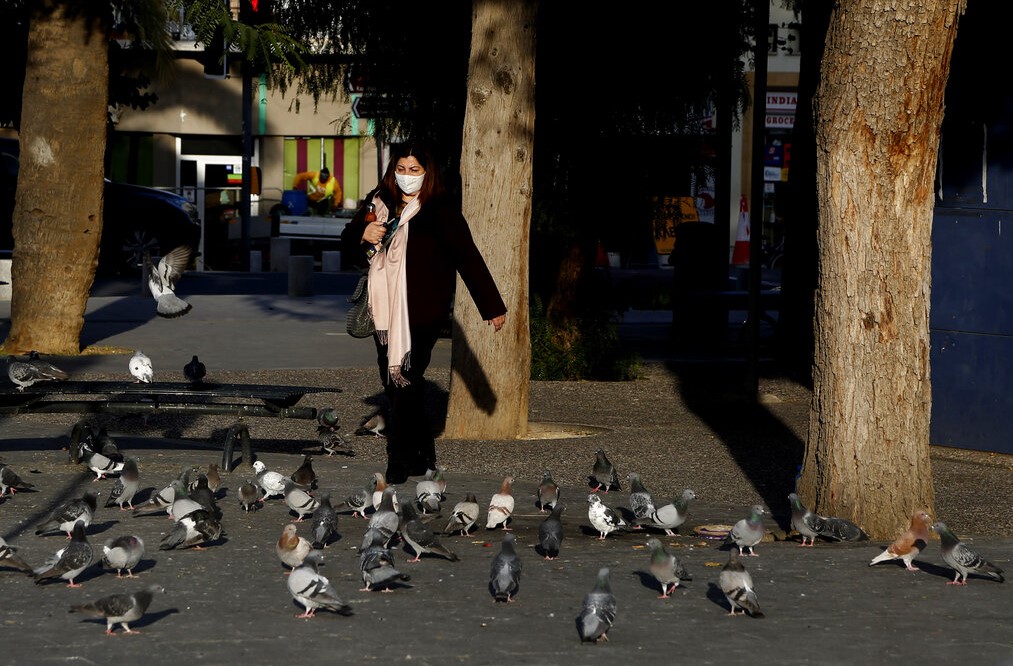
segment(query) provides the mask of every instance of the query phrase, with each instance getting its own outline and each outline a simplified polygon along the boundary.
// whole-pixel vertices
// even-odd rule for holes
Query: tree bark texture
[[[7,353],[21,353],[33,350],[51,354],[78,354],[87,300],[96,269],[102,224],[103,187],[108,87],[108,39],[104,27],[78,16],[69,17],[57,3],[51,13],[41,12],[31,18],[20,137],[20,164],[13,224],[14,250],[12,266],[11,330],[3,346]]]
[[[931,401],[929,324],[932,194],[946,83],[963,0],[933,0],[919,3],[882,0],[842,0],[836,4],[827,40],[817,104],[817,172],[820,268],[815,315],[814,391],[800,493],[822,513],[852,518],[874,538],[891,539],[907,525],[914,509],[932,506],[934,501],[929,451],[929,430]]]
[[[512,439],[527,434],[530,370],[530,343],[528,309],[528,259],[532,202],[532,166],[535,105],[535,24],[537,3],[533,0],[475,0],[473,8],[473,28],[461,165],[464,214],[508,308],[507,322],[497,334],[481,318],[466,288],[459,279],[455,303],[452,366],[446,437],[465,439]]]

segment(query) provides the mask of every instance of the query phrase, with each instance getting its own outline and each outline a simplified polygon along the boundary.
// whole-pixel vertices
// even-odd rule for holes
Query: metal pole
[[[748,348],[747,373],[745,390],[751,397],[757,398],[759,389],[759,327],[761,314],[760,305],[763,218],[765,131],[769,14],[769,0],[756,0],[754,23],[754,75],[752,119],[752,148],[750,198],[750,246],[748,280],[748,316],[747,320]]]
[[[241,226],[241,237],[240,260],[243,264],[242,269],[249,270],[249,260],[251,244],[250,236],[251,216],[251,182],[253,145],[252,124],[253,78],[249,63],[245,61],[242,64],[242,174],[239,210]]]

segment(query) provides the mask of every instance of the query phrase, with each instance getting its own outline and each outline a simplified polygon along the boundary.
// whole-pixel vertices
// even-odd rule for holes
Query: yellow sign
[[[676,227],[683,222],[699,222],[699,217],[694,197],[686,196],[656,196],[651,198],[652,210],[653,233],[657,254],[671,254],[674,248]]]

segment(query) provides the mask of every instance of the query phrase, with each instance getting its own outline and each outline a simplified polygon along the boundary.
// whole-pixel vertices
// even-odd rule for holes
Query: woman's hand
[[[489,324],[493,326],[496,332],[497,332],[505,325],[506,315],[504,314],[485,321]]]
[[[375,245],[381,241],[385,235],[386,229],[384,225],[378,221],[367,224],[363,232],[362,241],[371,245]]]

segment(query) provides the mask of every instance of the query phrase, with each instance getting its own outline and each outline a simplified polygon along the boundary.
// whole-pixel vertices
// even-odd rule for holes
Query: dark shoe
[[[410,473],[403,465],[395,463],[389,463],[385,473],[385,479],[388,484],[402,484],[406,482]]]

